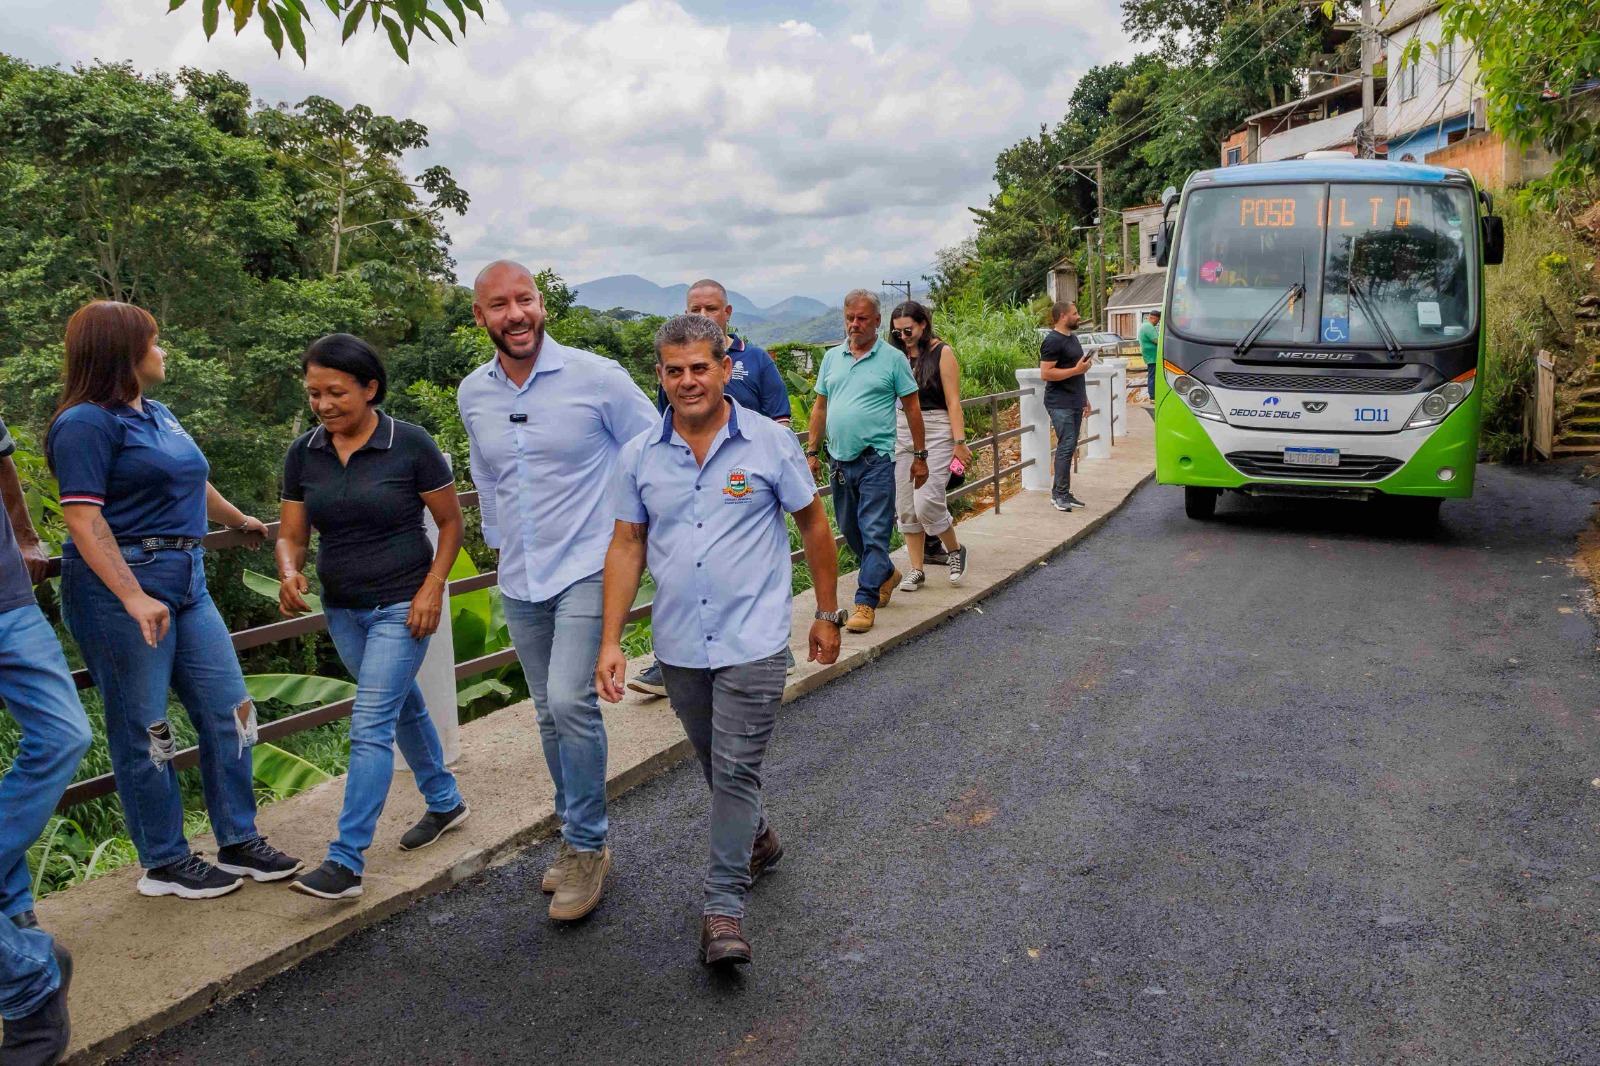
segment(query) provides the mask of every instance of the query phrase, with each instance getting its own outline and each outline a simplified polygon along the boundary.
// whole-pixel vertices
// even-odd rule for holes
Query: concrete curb
[[[525,702],[469,724],[462,729],[462,756],[454,768],[475,817],[427,851],[402,856],[392,844],[420,811],[411,777],[398,773],[363,877],[366,894],[348,903],[331,905],[272,885],[254,885],[209,903],[143,899],[132,890],[139,871],[129,867],[39,902],[39,919],[75,953],[72,1066],[102,1061],[165,1028],[192,1017],[426,897],[440,892],[552,834],[557,826],[532,706]],[[961,539],[973,548],[973,566],[965,582],[898,594],[869,635],[846,635],[839,662],[820,669],[802,661],[785,691],[786,704],[870,663],[982,601],[1095,532],[1153,475],[1153,430],[1138,418],[1108,460],[1085,462],[1074,482],[1084,496],[1106,505],[1081,515],[1056,513],[1043,493],[1025,493],[1004,502],[1001,514],[986,513],[960,524]],[[611,746],[607,793],[613,799],[693,756],[667,701],[630,694],[623,704],[604,708]],[[263,809],[259,825],[275,843],[313,864],[319,861],[342,802],[342,778]],[[811,624],[813,602],[807,594],[796,600],[794,634],[802,641]],[[853,599],[854,574],[840,579],[840,603]],[[196,848],[214,853],[214,840],[195,840]]]

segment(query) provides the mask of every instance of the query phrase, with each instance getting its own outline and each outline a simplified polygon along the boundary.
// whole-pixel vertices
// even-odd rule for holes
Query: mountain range
[[[685,306],[688,288],[686,284],[662,287],[636,275],[617,275],[586,282],[574,287],[578,305],[601,311],[620,308],[656,315],[681,314]],[[728,290],[728,299],[734,310],[736,323],[748,325],[758,322],[802,322],[827,312],[829,307],[820,301],[802,296],[793,296],[767,307],[761,307],[737,291]]]

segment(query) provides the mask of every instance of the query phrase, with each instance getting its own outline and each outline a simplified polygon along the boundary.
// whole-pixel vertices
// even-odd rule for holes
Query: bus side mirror
[[[1486,215],[1481,218],[1483,245],[1483,257],[1485,265],[1498,265],[1503,262],[1505,241],[1503,219],[1495,215]]]
[[[1173,223],[1163,221],[1160,225],[1156,238],[1155,261],[1158,267],[1165,268],[1169,261],[1172,235],[1173,231]]]

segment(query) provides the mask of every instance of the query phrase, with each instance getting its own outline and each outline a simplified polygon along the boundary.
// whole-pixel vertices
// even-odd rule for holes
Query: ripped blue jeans
[[[169,762],[176,745],[163,745],[149,731],[166,723],[169,689],[175,691],[198,734],[200,775],[211,825],[220,847],[256,839],[252,753],[257,727],[252,703],[247,720],[237,714],[250,701],[227,628],[207,590],[202,549],[150,551],[136,545],[122,548],[123,558],[145,593],[169,607],[172,622],[166,636],[152,649],[119,600],[69,543],[63,554],[61,588],[64,621],[83,653],[85,664],[102,697],[108,746],[129,833],[143,867],[153,869],[187,858],[191,850],[184,833],[182,800],[177,774]]]

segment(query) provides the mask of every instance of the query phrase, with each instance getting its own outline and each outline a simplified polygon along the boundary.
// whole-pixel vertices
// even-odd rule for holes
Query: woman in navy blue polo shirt
[[[285,458],[277,551],[281,609],[288,617],[306,611],[308,582],[302,572],[312,528],[320,534],[317,569],[328,626],[341,660],[358,683],[349,730],[351,755],[338,831],[322,866],[292,881],[293,889],[324,899],[360,896],[365,857],[393,780],[393,749],[397,742],[428,808],[418,823],[401,837],[401,850],[424,848],[468,818],[469,810],[444,762],[440,742],[416,680],[429,640],[439,625],[447,577],[462,544],[463,520],[449,463],[424,428],[395,420],[378,408],[386,394],[386,372],[376,350],[356,336],[336,333],[313,342],[301,359],[309,404],[321,424],[292,443]],[[425,506],[439,528],[437,548],[430,545],[422,523]]]
[[[99,300],[78,310],[67,323],[64,397],[47,434],[46,455],[59,483],[61,505],[71,539],[63,549],[61,584],[64,619],[102,696],[108,745],[130,836],[146,871],[137,886],[141,894],[198,899],[223,895],[240,887],[244,876],[267,882],[290,877],[302,863],[271,847],[256,830],[251,747],[256,739],[256,716],[226,627],[207,590],[200,542],[211,519],[237,531],[265,535],[264,525],[240,512],[209,484],[209,463],[168,408],[143,393],[165,379],[164,351],[156,344],[157,324],[149,313],[130,304]],[[220,848],[215,866],[192,852],[184,833],[182,799],[172,760],[177,750],[167,715],[169,689],[175,690],[198,733],[199,766],[211,824]]]

